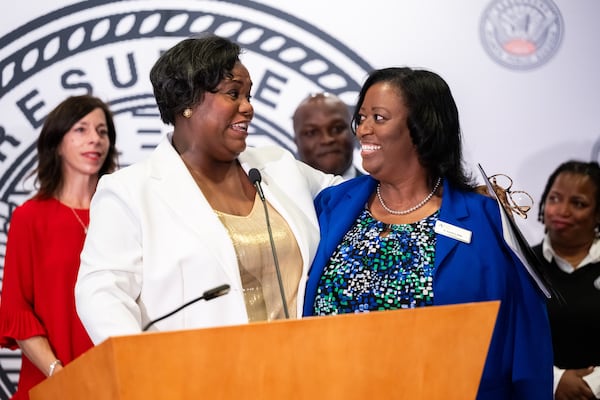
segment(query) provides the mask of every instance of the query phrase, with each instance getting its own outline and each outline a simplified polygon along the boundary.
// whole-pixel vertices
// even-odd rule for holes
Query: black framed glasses
[[[496,174],[489,177],[488,178],[499,200],[514,213],[525,219],[527,218],[527,214],[533,206],[534,202],[533,198],[526,192],[521,190],[512,190],[513,181],[507,174]]]

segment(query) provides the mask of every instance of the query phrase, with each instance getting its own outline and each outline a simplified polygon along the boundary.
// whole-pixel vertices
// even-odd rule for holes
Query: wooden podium
[[[30,390],[31,400],[70,400],[235,399],[461,399],[475,399],[499,305],[499,301],[456,305],[289,320],[224,327],[143,334],[110,338],[79,357],[55,375]]]

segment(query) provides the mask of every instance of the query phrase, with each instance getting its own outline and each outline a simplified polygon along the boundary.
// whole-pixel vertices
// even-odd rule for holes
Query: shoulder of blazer
[[[325,189],[315,198],[315,205],[318,213],[324,210],[331,210],[337,207],[352,207],[355,203],[359,203],[361,208],[373,192],[376,185],[377,181],[369,175],[362,175],[362,176],[350,179],[339,184]]]
[[[295,160],[293,154],[287,150],[281,147],[273,145],[266,145],[268,146],[254,147],[248,147],[237,157],[242,164],[246,164],[252,167],[259,168],[269,163],[281,161],[287,159]]]
[[[494,220],[495,222],[500,223],[500,212],[498,202],[494,199],[490,197],[474,192],[459,190],[444,181],[444,191],[442,200],[441,213],[440,217],[444,218],[459,219],[468,217],[475,218],[485,218]]]
[[[179,168],[178,163],[182,163],[177,153],[166,137],[159,144],[150,154],[147,158],[138,161],[108,174],[102,176],[98,184],[98,188],[101,188],[108,184],[112,186],[121,184],[130,187],[144,186],[147,178],[161,179],[162,177],[171,175],[171,170]],[[176,175],[180,174],[177,171]]]

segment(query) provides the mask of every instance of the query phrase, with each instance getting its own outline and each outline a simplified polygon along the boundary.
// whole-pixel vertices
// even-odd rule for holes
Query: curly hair
[[[239,45],[227,39],[212,34],[205,36],[185,39],[174,46],[161,55],[150,71],[150,78],[153,88],[154,95],[159,109],[162,121],[167,124],[175,125],[175,116],[182,113],[184,109],[202,101],[205,92],[215,93],[218,85],[224,78],[232,76],[231,72],[239,60],[241,49]]]

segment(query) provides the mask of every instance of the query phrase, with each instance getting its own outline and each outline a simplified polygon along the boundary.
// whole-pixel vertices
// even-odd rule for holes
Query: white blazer
[[[232,287],[228,294],[209,301],[199,301],[149,328],[162,331],[239,324],[248,322],[236,254],[228,233],[201,192],[171,143],[171,134],[167,136],[146,160],[101,177],[90,207],[90,224],[81,257],[81,264],[75,290],[77,312],[92,340],[97,344],[111,336],[139,333],[148,322],[164,315],[216,286],[227,283]],[[257,168],[262,176],[262,186],[266,199],[286,220],[296,238],[303,259],[303,272],[298,290],[297,315],[301,315],[307,274],[319,241],[319,228],[313,205],[313,198],[324,188],[341,182],[341,177],[325,174],[296,160],[291,153],[279,147],[270,146],[262,148],[248,148],[238,157],[243,169]]]

